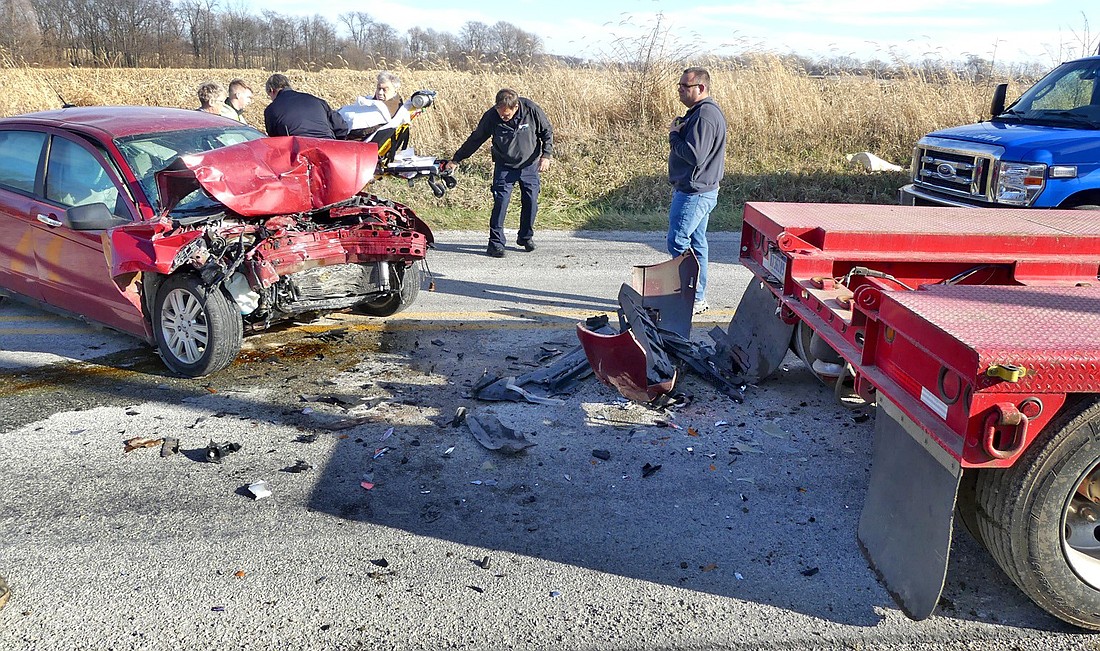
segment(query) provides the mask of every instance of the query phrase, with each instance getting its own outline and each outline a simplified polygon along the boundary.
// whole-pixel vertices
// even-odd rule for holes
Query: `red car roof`
[[[93,107],[73,107],[13,116],[0,119],[0,126],[15,122],[47,125],[82,131],[88,127],[108,135],[111,139],[138,134],[208,127],[227,126],[237,123],[233,120],[201,111],[159,107],[117,106],[97,106]]]

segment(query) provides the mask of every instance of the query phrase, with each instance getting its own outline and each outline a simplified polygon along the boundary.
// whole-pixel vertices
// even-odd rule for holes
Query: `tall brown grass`
[[[904,180],[903,174],[876,177],[848,168],[844,154],[867,150],[907,168],[912,147],[920,136],[937,128],[980,120],[993,90],[962,79],[927,81],[916,74],[888,81],[857,77],[812,78],[774,58],[761,57],[744,66],[712,67],[713,95],[726,114],[729,127],[724,202],[735,209],[745,199],[890,201],[893,187]],[[412,142],[418,153],[446,157],[454,153],[502,87],[511,87],[542,105],[554,127],[556,163],[543,182],[543,214],[660,213],[667,205],[666,165],[668,121],[684,112],[673,87],[680,70],[666,65],[667,87],[658,96],[630,97],[629,70],[591,70],[551,67],[524,73],[470,72],[451,70],[399,70],[404,92],[425,88],[438,91],[437,103],[415,121]],[[260,70],[130,69],[55,69],[9,68],[2,70],[4,93],[0,94],[0,114],[7,115],[59,107],[59,96],[74,104],[137,104],[192,108],[198,105],[195,91],[202,81],[244,77],[258,92],[245,117],[262,130],[266,72]],[[327,99],[334,107],[352,102],[357,95],[373,93],[375,73],[328,68],[319,72],[287,71],[295,87]],[[460,186],[435,204],[456,212],[485,210],[490,162],[486,147],[463,166]],[[644,101],[653,118],[642,121],[636,106]],[[389,190],[397,199],[410,192],[393,182]],[[418,201],[425,201],[425,189],[412,191]]]

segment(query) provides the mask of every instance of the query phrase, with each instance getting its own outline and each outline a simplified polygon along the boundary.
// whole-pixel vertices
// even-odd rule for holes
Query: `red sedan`
[[[432,241],[431,229],[406,206],[361,192],[374,177],[378,149],[372,144],[289,137],[267,138],[253,128],[207,113],[166,108],[98,107],[63,109],[0,119],[0,280],[0,294],[16,295],[139,337],[155,345],[168,368],[193,378],[223,369],[238,355],[243,334],[297,314],[354,308],[370,315],[389,316],[412,303],[420,287],[420,266]]]

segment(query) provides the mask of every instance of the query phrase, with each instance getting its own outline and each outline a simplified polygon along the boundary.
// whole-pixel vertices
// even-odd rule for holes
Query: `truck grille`
[[[992,157],[978,153],[936,148],[922,144],[918,146],[914,153],[914,184],[929,189],[933,189],[956,196],[967,197],[979,200],[987,200],[994,165]]]

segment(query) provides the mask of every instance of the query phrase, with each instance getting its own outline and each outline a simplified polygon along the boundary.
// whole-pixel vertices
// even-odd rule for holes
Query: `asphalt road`
[[[918,623],[904,618],[863,560],[854,539],[871,455],[872,412],[842,408],[794,357],[738,405],[690,375],[679,384],[694,400],[668,414],[629,404],[590,378],[557,405],[477,402],[465,395],[484,370],[523,373],[549,354],[575,346],[574,322],[594,314],[613,313],[618,285],[629,280],[630,265],[664,261],[660,233],[540,234],[535,254],[511,249],[502,261],[483,256],[484,234],[447,232],[431,257],[436,290],[423,290],[412,309],[388,320],[341,315],[250,337],[238,363],[214,376],[193,381],[172,377],[141,342],[9,302],[0,304],[0,570],[13,588],[12,602],[0,612],[0,649],[642,649],[863,648],[1072,649],[1096,646],[1095,638],[1060,623],[1026,600],[966,533],[957,532],[944,598],[934,617]],[[736,235],[712,235],[711,310],[696,319],[695,338],[728,321],[749,275],[736,265]],[[459,405],[500,419],[537,444],[515,457],[484,449],[452,416]],[[123,442],[135,436],[179,438],[180,453],[162,458],[156,448],[123,452]],[[204,461],[209,441],[241,444],[219,464]],[[273,496],[253,501],[245,487],[266,480]],[[313,468],[289,472],[301,460]]]

